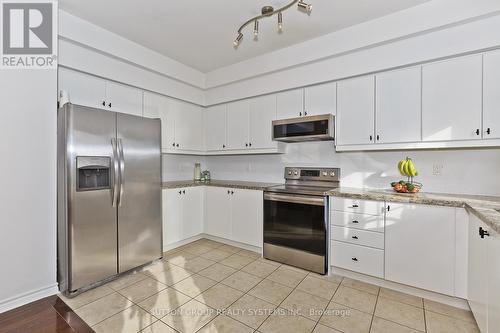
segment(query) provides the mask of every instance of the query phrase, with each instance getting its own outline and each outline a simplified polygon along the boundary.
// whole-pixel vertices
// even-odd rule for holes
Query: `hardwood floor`
[[[27,332],[34,333],[93,333],[94,331],[63,302],[57,295],[48,297],[0,314],[0,333],[23,333]]]

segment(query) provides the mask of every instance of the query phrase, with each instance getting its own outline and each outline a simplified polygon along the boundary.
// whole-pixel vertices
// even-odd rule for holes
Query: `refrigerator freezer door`
[[[162,257],[162,230],[161,195],[161,124],[159,119],[148,119],[125,114],[117,114],[117,138],[120,161],[121,176],[120,193],[118,201],[118,241],[119,273],[124,272]]]
[[[66,113],[66,152],[66,166],[67,180],[66,184],[68,200],[67,213],[67,227],[69,259],[69,281],[68,288],[70,292],[107,278],[117,274],[117,208],[112,206],[113,191],[115,176],[113,165],[116,159],[113,153],[112,142],[116,135],[116,117],[115,113],[74,105],[69,105],[62,111]]]

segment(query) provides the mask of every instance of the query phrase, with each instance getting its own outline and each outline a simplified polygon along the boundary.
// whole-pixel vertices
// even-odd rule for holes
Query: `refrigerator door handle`
[[[113,154],[113,180],[112,201],[112,207],[116,207],[118,203],[119,179],[119,159],[117,150],[117,146],[116,139],[112,137],[111,142]]]
[[[124,159],[123,148],[122,139],[117,139],[118,145],[119,158],[120,172],[120,179],[119,183],[120,183],[119,195],[118,206],[121,206],[124,190],[125,178],[124,174],[125,168],[125,163]]]

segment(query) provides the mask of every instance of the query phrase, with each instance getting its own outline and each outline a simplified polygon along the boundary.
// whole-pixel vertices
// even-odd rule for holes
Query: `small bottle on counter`
[[[201,168],[201,164],[197,162],[196,164],[195,162],[194,175],[194,180],[197,181],[201,181],[202,175]]]

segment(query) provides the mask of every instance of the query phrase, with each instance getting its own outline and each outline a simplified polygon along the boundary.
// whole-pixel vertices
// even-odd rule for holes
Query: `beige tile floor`
[[[471,312],[339,276],[323,276],[263,259],[257,253],[203,239],[165,253],[163,260],[146,267],[143,271],[129,275],[70,299],[62,297],[71,308],[98,333],[134,333],[138,332],[159,333],[192,332],[215,333],[289,333],[293,332],[302,333],[391,333],[395,332],[466,333],[479,332]]]

